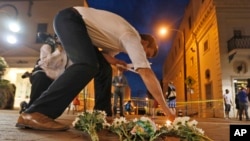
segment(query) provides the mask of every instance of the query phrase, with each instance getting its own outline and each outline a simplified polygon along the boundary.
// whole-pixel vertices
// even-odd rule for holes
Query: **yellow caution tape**
[[[214,100],[204,100],[194,101],[180,102],[176,102],[176,104],[184,104],[197,103],[201,103],[214,102],[223,102],[223,99],[218,99]]]

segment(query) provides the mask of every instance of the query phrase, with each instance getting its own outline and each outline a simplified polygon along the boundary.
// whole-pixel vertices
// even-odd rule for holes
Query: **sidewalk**
[[[69,130],[65,132],[60,132],[40,131],[28,129],[20,129],[15,127],[16,122],[19,115],[18,110],[0,110],[0,141],[89,141],[86,139],[87,135],[83,133],[72,128]],[[250,121],[241,121],[234,119],[211,118],[195,118],[198,122],[198,127],[203,129],[204,130],[206,135],[212,139],[216,141],[229,141],[229,125],[232,124],[239,124],[250,125]],[[68,114],[64,113],[58,120],[59,121],[69,125],[71,125],[71,124],[75,118],[76,115],[70,114],[72,113]],[[101,138],[100,136],[100,141],[113,141],[115,137],[114,138],[114,134],[109,133],[105,133]],[[156,123],[163,123],[164,119],[161,117],[156,117],[155,120]],[[129,116],[125,118],[135,118],[130,116]]]

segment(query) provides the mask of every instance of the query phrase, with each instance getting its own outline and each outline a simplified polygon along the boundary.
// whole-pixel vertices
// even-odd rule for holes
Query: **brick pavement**
[[[15,127],[16,122],[19,115],[17,110],[0,110],[0,141],[87,141],[87,135],[80,132],[72,128],[69,130],[65,132],[60,132],[40,131],[28,129],[20,129]],[[216,141],[229,141],[229,125],[232,124],[245,124],[250,125],[250,121],[239,121],[235,119],[210,118],[195,118],[198,122],[198,127],[202,128],[207,136]],[[72,121],[74,120],[76,115],[70,114],[66,114],[66,113],[61,116],[58,120],[66,124],[71,125]],[[115,135],[107,132],[103,132],[101,135],[101,141],[112,141],[117,140]],[[160,123],[164,122],[163,118],[158,116],[154,119],[156,123]],[[133,117],[126,117],[129,118],[135,118]]]

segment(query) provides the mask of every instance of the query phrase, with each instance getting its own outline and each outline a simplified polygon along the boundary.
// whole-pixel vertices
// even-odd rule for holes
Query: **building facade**
[[[182,110],[187,115],[196,115],[200,117],[224,117],[224,109],[223,96],[225,89],[229,89],[232,100],[234,102],[235,96],[240,86],[246,86],[246,79],[250,78],[250,35],[250,14],[250,1],[246,0],[190,0],[190,2],[186,8],[182,21],[178,29],[174,29],[173,32],[177,32],[170,50],[166,58],[163,68],[163,90],[166,91],[168,82],[173,81],[177,90],[177,109]],[[235,108],[231,108],[230,117],[235,117],[237,112]]]

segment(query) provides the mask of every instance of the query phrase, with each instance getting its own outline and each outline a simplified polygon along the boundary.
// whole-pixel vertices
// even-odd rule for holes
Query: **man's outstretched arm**
[[[150,68],[138,68],[137,71],[141,77],[144,83],[149,91],[153,96],[155,99],[161,106],[164,112],[165,113],[166,113],[168,117],[167,118],[172,121],[175,119],[175,113],[172,112],[167,105],[163,94],[162,89],[159,82],[154,73]]]

